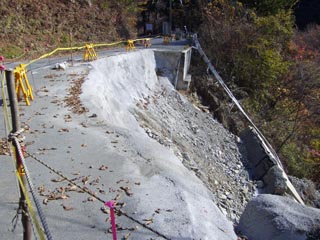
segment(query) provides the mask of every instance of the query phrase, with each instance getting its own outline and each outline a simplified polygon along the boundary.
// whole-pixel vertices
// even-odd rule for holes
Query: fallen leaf
[[[92,201],[92,202],[96,200],[94,197],[90,196],[91,197],[88,197],[87,201]]]
[[[90,176],[87,176],[82,179],[82,183],[85,185],[87,183],[88,183]]]
[[[100,177],[101,179],[100,175],[99,177],[89,183],[89,184],[93,186],[97,185],[100,181]]]
[[[121,208],[126,206],[126,203],[122,202],[118,202],[114,205],[117,207]]]
[[[69,197],[68,195],[60,194],[61,195],[57,195],[52,199],[49,198],[49,200],[58,200],[63,199],[61,200],[66,199],[70,198]]]
[[[65,188],[65,191],[69,192],[70,191],[76,191],[79,189],[74,185],[70,186],[69,186]]]
[[[130,237],[131,233],[126,233],[128,234],[125,234],[123,238],[126,239],[128,239]]]
[[[120,231],[127,230],[129,229],[122,226],[117,226],[117,230]]]
[[[63,178],[58,178],[56,179],[51,179],[52,182],[61,182],[66,180]]]
[[[100,170],[104,171],[108,169],[108,167],[104,165],[100,166],[99,170]]]
[[[69,211],[74,210],[74,208],[70,206],[67,206],[63,204],[61,205],[65,211]]]
[[[68,114],[64,116],[65,123],[66,122],[71,122],[72,120],[72,119],[71,115]]]
[[[121,198],[121,194],[117,194],[115,198],[112,200],[116,201],[120,199]]]
[[[130,228],[127,230],[134,231],[135,231],[139,229],[139,227],[137,226]]]
[[[96,118],[97,116],[97,114],[93,113],[92,115],[87,118]]]
[[[103,206],[103,207],[100,208],[100,209],[103,213],[108,214],[110,213],[110,209]]]
[[[151,225],[149,224],[153,223],[153,218],[149,218],[151,219],[144,219],[142,220],[146,222],[143,224],[147,225]]]
[[[43,195],[44,191],[45,193],[45,189],[44,185],[40,185],[42,186],[38,187],[39,194],[42,195]]]
[[[105,190],[100,188],[98,188],[99,192],[100,193],[105,194]]]
[[[67,128],[61,128],[61,129],[57,131],[59,132],[67,132],[71,131]]]
[[[120,189],[121,189],[125,192],[127,196],[131,197],[133,194],[133,193],[129,191],[130,189],[130,187],[121,186]]]

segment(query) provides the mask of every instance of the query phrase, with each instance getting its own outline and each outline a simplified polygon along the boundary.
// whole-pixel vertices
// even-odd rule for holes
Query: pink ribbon
[[[116,224],[115,221],[114,206],[114,201],[110,200],[112,201],[105,202],[105,206],[108,206],[110,208],[110,212],[111,222],[112,228],[113,240],[117,240]]]
[[[1,72],[5,70],[6,69],[4,65],[3,64],[4,60],[5,60],[4,56],[0,56],[0,70]]]

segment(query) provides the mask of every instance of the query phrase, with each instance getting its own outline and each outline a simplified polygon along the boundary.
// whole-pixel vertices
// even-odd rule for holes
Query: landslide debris
[[[255,184],[249,180],[249,175],[245,168],[244,164],[246,160],[239,152],[243,147],[239,138],[229,132],[208,113],[191,104],[185,97],[169,87],[163,87],[161,91],[152,96],[146,98],[137,103],[139,110],[136,111],[136,116],[142,126],[145,130],[148,136],[158,141],[159,143],[172,149],[186,167],[194,172],[216,196],[216,203],[222,212],[230,219],[237,222],[245,206],[255,193]]]

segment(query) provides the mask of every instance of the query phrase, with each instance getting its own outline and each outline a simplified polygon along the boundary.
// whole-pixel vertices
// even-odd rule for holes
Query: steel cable
[[[34,155],[27,151],[24,152],[28,154],[29,158],[30,157],[39,163],[65,180],[78,188],[82,191],[88,194],[97,200],[104,204],[105,204],[106,201],[101,198],[97,196],[88,189],[82,187],[73,181],[71,180],[60,172],[56,170],[35,156]],[[169,240],[171,239],[158,231],[150,227],[136,219],[130,216],[126,213],[120,210],[115,208],[115,212],[119,215],[121,215],[125,217],[138,224],[144,228],[147,229],[160,237],[164,238],[163,239]]]
[[[15,136],[14,136],[9,137],[12,139],[17,150],[19,159],[21,162],[24,169],[25,174],[30,190],[31,193],[36,207],[43,227],[48,240],[52,240],[53,239],[49,229],[48,226],[46,219],[40,204],[35,193],[34,187],[32,182],[30,178],[30,175],[27,167],[25,163],[25,160],[23,154],[18,138]]]

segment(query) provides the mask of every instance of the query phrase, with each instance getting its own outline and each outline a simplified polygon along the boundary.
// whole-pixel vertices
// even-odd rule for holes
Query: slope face
[[[133,213],[140,219],[147,219],[153,216],[153,226],[171,239],[236,239],[233,229],[233,225],[226,218],[214,203],[215,199],[205,186],[196,176],[193,172],[188,170],[174,154],[173,149],[162,145],[153,139],[149,138],[144,129],[140,127],[133,113],[138,111],[138,106],[142,104],[142,109],[148,109],[148,103],[158,97],[160,92],[165,88],[170,88],[168,80],[162,78],[158,80],[155,71],[155,62],[153,53],[150,49],[122,55],[114,56],[99,60],[93,63],[93,68],[83,86],[82,100],[91,113],[96,113],[100,121],[106,126],[111,126],[125,139],[125,143],[116,149],[117,154],[122,155],[121,161],[117,160],[113,164],[119,165],[117,174],[123,178],[141,182],[141,186],[135,190],[133,197],[127,199],[126,212]],[[162,209],[161,214],[152,214],[158,209]],[[132,239],[142,239],[138,235]]]
[[[109,124],[125,128],[137,130],[139,128],[135,119],[129,112],[133,107],[136,101],[149,95],[153,89],[157,88],[157,82],[158,82],[155,70],[156,67],[153,52],[152,50],[145,50],[102,59],[92,63],[93,69],[88,76],[90,80],[85,82],[83,86],[84,91],[82,96],[83,102],[86,102],[90,108],[94,107],[98,115],[105,119]]]

